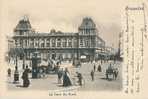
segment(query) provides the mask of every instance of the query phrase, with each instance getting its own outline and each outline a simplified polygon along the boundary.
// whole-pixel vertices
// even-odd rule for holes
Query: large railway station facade
[[[103,53],[105,50],[105,42],[99,35],[98,30],[95,23],[94,22],[91,18],[86,17],[84,18],[83,18],[82,22],[78,28],[78,32],[76,33],[72,33],[74,32],[69,33],[58,31],[57,31],[54,29],[53,29],[48,33],[43,33],[45,32],[39,33],[34,31],[28,18],[24,18],[20,20],[14,29],[14,34],[12,38],[14,42],[14,49],[18,49],[22,50],[23,54],[22,52],[19,56],[22,57],[22,56],[26,58],[24,59],[31,59],[34,52],[39,52],[41,56],[42,59],[59,59],[63,60],[70,59],[79,59],[83,57],[84,57],[88,60],[93,60],[97,58],[98,58],[99,54]]]

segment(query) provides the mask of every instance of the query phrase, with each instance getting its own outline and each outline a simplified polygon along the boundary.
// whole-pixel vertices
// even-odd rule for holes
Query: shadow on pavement
[[[109,78],[108,79],[106,78],[101,78],[99,79],[110,81],[114,80]]]

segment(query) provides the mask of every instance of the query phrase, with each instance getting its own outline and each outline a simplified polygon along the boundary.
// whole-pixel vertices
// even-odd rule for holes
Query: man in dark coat
[[[26,70],[29,74],[30,72],[30,68],[29,70],[28,65],[26,65]]]
[[[114,76],[115,81],[118,75],[118,69],[116,69],[118,68],[114,69],[114,70],[113,72]]]
[[[97,70],[100,72],[102,72],[102,69],[100,65],[99,65]]]
[[[19,81],[19,73],[18,68],[19,67],[15,66],[14,77],[14,83],[18,83]]]
[[[96,65],[94,63],[94,73],[96,69]]]
[[[91,74],[92,81],[94,81],[94,71],[92,69],[90,76]]]
[[[26,68],[23,73],[22,77],[23,81],[23,87],[28,87],[30,83],[28,75],[29,71],[28,66],[26,66]]]

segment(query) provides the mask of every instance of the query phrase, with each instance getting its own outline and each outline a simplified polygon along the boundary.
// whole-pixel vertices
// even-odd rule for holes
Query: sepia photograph
[[[106,93],[110,92],[127,94],[140,93],[143,87],[143,73],[145,64],[146,52],[146,42],[148,42],[147,34],[148,12],[148,1],[146,0],[135,2],[137,1],[119,0],[48,0],[1,0],[1,22],[0,24],[2,29],[0,34],[2,34],[1,42],[2,46],[2,60],[3,68],[1,74],[1,76],[4,82],[3,84],[7,92],[15,93],[17,98],[17,92],[26,93],[32,91],[39,91],[35,96],[40,96],[40,91],[47,92],[47,97],[56,96],[78,96],[78,93],[85,92]],[[86,93],[84,97],[88,97]],[[5,99],[4,95],[1,99]],[[8,93],[8,99],[10,98]]]

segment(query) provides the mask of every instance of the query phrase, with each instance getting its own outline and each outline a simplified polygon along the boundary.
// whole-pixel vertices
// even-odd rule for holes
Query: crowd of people
[[[69,68],[60,68],[59,64],[60,64],[62,63],[57,63],[55,67],[54,65],[52,68],[52,72],[54,69],[55,73],[56,75],[57,73],[57,81],[59,85],[60,83],[63,87],[72,86],[74,81],[73,80],[71,75],[68,69]],[[23,81],[23,87],[29,87],[30,83],[31,83],[29,79],[29,73],[31,73],[31,71],[28,67],[27,65],[24,69],[24,70],[21,77]],[[92,70],[90,70],[90,73],[91,81],[94,81],[95,79],[95,72],[102,72],[102,64],[97,65],[93,63],[92,64]],[[111,66],[111,63],[106,70],[106,75],[107,79],[109,78],[108,75],[109,75],[108,71],[111,70],[112,70],[112,74],[114,79],[116,80],[117,76],[118,76],[118,72],[119,72],[117,68],[113,68],[113,66]],[[84,78],[81,72],[75,71],[76,79],[77,85],[82,86],[83,84]],[[44,77],[45,76],[47,72],[46,72],[48,68],[45,69],[45,68],[41,69],[40,69],[38,73],[40,79],[41,75],[42,76]],[[11,69],[9,68],[7,72],[8,72],[8,77],[11,77],[12,73]],[[51,68],[51,63],[50,66]],[[79,68],[81,68],[80,66]],[[16,79],[15,77],[14,79]]]

